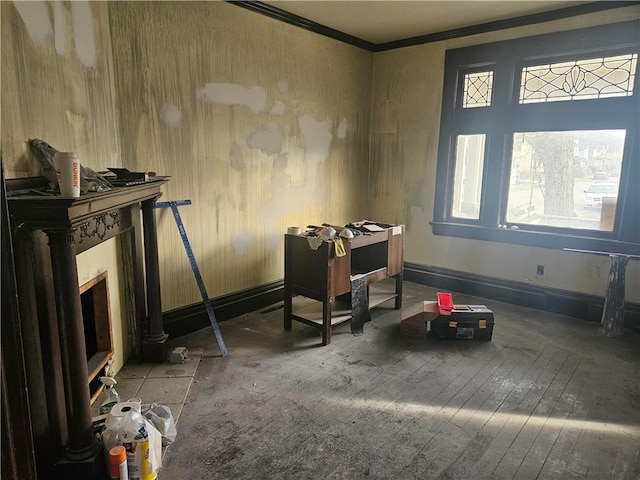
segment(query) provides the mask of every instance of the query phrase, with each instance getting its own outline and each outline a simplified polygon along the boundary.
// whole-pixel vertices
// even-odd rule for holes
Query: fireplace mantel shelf
[[[168,179],[129,187],[117,187],[107,191],[87,193],[77,198],[67,198],[56,195],[47,196],[27,193],[18,195],[13,195],[8,198],[13,221],[29,223],[32,228],[45,229],[80,223],[100,213],[124,207],[146,200],[156,198],[161,195],[160,187],[167,183]]]

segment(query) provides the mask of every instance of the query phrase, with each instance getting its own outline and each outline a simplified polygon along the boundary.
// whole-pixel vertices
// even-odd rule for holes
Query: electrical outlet
[[[536,270],[536,276],[542,276],[544,275],[544,271],[545,267],[544,265],[537,265]]]

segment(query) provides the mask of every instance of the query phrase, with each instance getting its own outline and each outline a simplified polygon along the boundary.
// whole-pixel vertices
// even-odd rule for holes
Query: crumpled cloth
[[[317,250],[319,247],[323,242],[322,238],[316,237],[307,237],[307,240],[309,245],[312,250]]]

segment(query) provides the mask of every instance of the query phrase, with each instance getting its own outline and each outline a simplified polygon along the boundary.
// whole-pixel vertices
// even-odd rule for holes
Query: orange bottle
[[[117,445],[119,446],[112,447],[109,452],[109,457],[110,479],[113,480],[128,480],[128,475],[126,451],[122,445]]]

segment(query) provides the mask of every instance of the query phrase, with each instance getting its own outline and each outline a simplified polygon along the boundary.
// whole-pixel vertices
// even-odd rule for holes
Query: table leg
[[[351,332],[354,334],[359,334],[363,333],[364,323],[371,320],[368,301],[368,288],[365,275],[357,275],[351,277]]]
[[[331,328],[332,324],[331,322],[333,305],[335,301],[335,298],[331,296],[327,296],[327,297],[323,302],[323,321],[321,329],[322,341],[322,345],[325,346],[329,344],[331,340]]]
[[[395,301],[395,309],[401,309],[402,307],[402,303],[403,281],[403,273],[399,273],[395,278],[395,292],[396,296]]]
[[[604,307],[601,322],[600,333],[606,336],[613,337],[621,335],[624,321],[625,293],[625,278],[626,266],[630,257],[618,255],[610,255],[611,266]]]
[[[290,289],[289,290],[285,284],[284,292],[285,290],[284,297],[284,309],[283,313],[284,321],[284,328],[287,332],[292,330],[292,317],[291,319],[292,311],[292,299]]]

